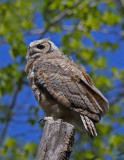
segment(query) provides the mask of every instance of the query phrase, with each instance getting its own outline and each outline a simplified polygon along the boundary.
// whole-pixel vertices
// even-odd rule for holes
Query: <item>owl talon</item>
[[[39,120],[39,124],[41,121],[44,122],[44,118],[42,118]]]
[[[45,118],[41,118],[39,122],[42,122],[40,121],[45,122],[49,120],[53,120],[53,117],[43,117]]]
[[[59,119],[62,121],[60,122],[64,122],[64,119],[63,118]]]

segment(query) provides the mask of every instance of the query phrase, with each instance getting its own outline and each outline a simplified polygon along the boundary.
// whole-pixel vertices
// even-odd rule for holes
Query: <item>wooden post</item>
[[[70,154],[72,150],[72,148],[74,141],[74,136],[75,132],[74,130],[74,126],[68,123],[64,122],[63,123],[60,119],[56,121],[52,120],[49,120],[45,122],[44,130],[43,133],[42,138],[39,145],[37,155],[35,160],[69,160]]]

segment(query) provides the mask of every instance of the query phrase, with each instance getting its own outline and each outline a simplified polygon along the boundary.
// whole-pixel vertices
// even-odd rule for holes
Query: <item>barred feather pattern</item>
[[[91,137],[94,137],[95,134],[97,137],[97,133],[95,125],[91,119],[86,116],[80,115],[85,128],[87,130]]]
[[[27,57],[26,55],[27,60],[27,64],[25,69],[28,75],[28,78],[35,97],[39,104],[45,112],[47,116],[51,116],[55,119],[61,118],[65,121],[76,124],[79,128],[83,128],[81,124],[83,123],[85,128],[92,137],[97,134],[96,130],[95,123],[100,121],[101,117],[108,111],[108,102],[102,94],[94,85],[89,75],[85,71],[84,67],[76,65],[72,60],[68,58],[61,52],[59,50],[55,45],[55,44],[48,39],[44,39],[36,41],[30,43],[28,50]]]

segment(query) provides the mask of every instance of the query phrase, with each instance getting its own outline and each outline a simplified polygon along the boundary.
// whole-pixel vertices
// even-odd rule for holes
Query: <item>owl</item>
[[[92,138],[97,134],[95,123],[99,122],[102,116],[107,112],[109,107],[108,102],[104,96],[101,93],[94,85],[89,75],[85,72],[85,68],[81,66],[76,65],[73,61],[62,53],[57,47],[49,38],[44,38],[46,39],[37,40],[30,43],[28,49],[26,58],[27,62],[25,69],[32,90],[37,101],[47,116],[54,120],[61,119],[66,122],[70,123],[77,126],[79,128],[87,131]]]

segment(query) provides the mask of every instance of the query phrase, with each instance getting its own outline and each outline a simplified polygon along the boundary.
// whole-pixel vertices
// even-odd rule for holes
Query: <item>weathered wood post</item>
[[[56,121],[52,120],[49,120],[45,122],[44,130],[43,133],[42,138],[39,145],[37,155],[35,160],[69,160],[70,155],[72,150],[72,148],[74,141],[74,136],[75,132],[74,130],[74,126],[68,123],[64,122],[63,123],[60,119]]]

